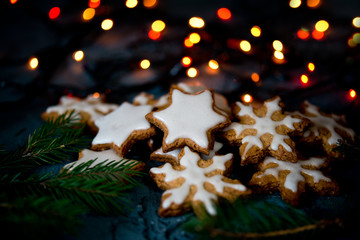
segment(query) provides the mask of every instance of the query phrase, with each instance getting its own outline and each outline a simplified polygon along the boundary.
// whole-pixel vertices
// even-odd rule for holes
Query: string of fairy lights
[[[251,39],[245,39],[231,38],[226,41],[227,48],[249,56],[255,54],[254,47],[256,39],[261,39],[264,33],[261,25],[254,25],[248,30],[251,35]],[[199,16],[190,17],[187,24],[190,30],[184,39],[182,45],[185,50],[184,53],[191,53],[191,49],[202,42],[204,37],[204,30],[207,24],[206,20]],[[324,41],[329,33],[331,28],[328,20],[324,19],[320,19],[311,26],[301,27],[294,33],[297,39],[303,41],[314,40],[320,42]],[[272,50],[271,63],[277,65],[283,65],[289,62],[288,56],[289,52],[286,42],[274,38],[271,44]],[[147,35],[150,41],[158,41],[165,37],[167,26],[166,20],[160,18],[155,20],[148,26]],[[352,20],[348,25],[352,30],[352,34],[347,40],[347,46],[350,50],[358,48],[360,44],[360,16],[354,16]],[[181,65],[185,69],[185,73],[188,78],[195,78],[199,76],[200,72],[191,54],[187,54],[181,57]],[[90,22],[97,16],[98,10],[102,3],[101,0],[89,0],[87,6],[80,14],[83,22]],[[306,62],[303,73],[298,76],[299,83],[304,87],[311,85],[311,75],[317,68],[317,63],[310,60]],[[290,0],[288,2],[289,8],[294,9],[302,7],[306,7],[310,9],[316,9],[321,7],[323,3],[321,0]],[[126,0],[124,4],[126,8],[132,9],[141,6],[146,9],[155,9],[159,4],[159,0],[145,0],[141,1],[133,0]],[[224,23],[230,21],[233,17],[233,13],[230,8],[222,7],[215,10],[217,18]],[[62,17],[62,9],[58,6],[53,6],[48,11],[48,18],[52,21],[56,21]],[[221,67],[222,62],[215,58],[206,59],[208,71],[221,71]],[[101,20],[100,27],[103,31],[108,31],[112,29],[116,23],[111,17],[107,16]],[[78,49],[71,54],[74,61],[79,62],[83,61],[86,56],[86,52],[82,49]],[[35,72],[41,63],[36,56],[31,56],[28,61],[28,68]],[[261,72],[254,71],[249,76],[250,80],[257,86],[261,84]],[[138,62],[139,69],[148,70],[152,65],[151,59],[145,58]],[[349,87],[347,95],[348,101],[354,101],[358,98],[356,89]],[[242,96],[243,101],[250,102],[254,99],[250,93],[244,93]],[[21,4],[21,1],[13,0],[9,2],[14,5]]]

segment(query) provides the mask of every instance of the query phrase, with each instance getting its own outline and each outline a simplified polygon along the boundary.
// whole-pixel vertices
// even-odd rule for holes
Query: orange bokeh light
[[[88,4],[89,8],[95,8],[99,7],[101,2],[99,1],[101,0],[89,0]]]
[[[305,40],[309,38],[310,34],[307,30],[301,29],[297,31],[297,34],[298,38],[303,39],[301,40]]]
[[[184,41],[184,45],[189,48],[193,46],[195,44],[191,42],[189,38],[186,38]]]
[[[313,30],[312,33],[312,37],[316,40],[322,40],[324,38],[325,34],[324,32],[316,31],[318,30]]]
[[[245,94],[242,96],[242,100],[247,103],[249,103],[253,101],[253,97],[249,94]]]
[[[230,10],[226,8],[221,8],[217,10],[217,15],[220,19],[224,20],[228,20],[230,19],[232,15]]]
[[[257,82],[259,82],[260,78],[259,74],[255,72],[251,74],[251,77],[252,81]]]
[[[148,33],[148,37],[153,40],[158,40],[161,36],[161,32],[157,32],[151,29]]]
[[[11,5],[12,4],[14,4],[18,1],[16,0],[10,0]]]

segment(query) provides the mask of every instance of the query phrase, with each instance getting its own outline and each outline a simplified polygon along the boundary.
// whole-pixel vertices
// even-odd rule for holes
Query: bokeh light
[[[110,30],[113,26],[113,21],[110,19],[106,19],[104,20],[103,20],[101,24],[101,28],[104,30]]]
[[[151,29],[156,32],[160,32],[164,30],[166,26],[164,22],[161,20],[157,20],[153,22],[151,26]]]
[[[360,28],[360,17],[355,17],[352,21],[353,26],[355,27]]]
[[[200,42],[201,38],[199,34],[197,33],[192,33],[189,35],[189,39],[191,43],[196,44]]]
[[[244,94],[242,97],[243,102],[250,103],[253,101],[253,97],[249,94]]]
[[[143,0],[143,3],[144,7],[149,8],[154,8],[157,4],[157,0]]]
[[[280,51],[274,51],[274,56],[276,59],[283,60],[284,58],[284,54]]]
[[[28,63],[30,68],[32,69],[36,69],[38,66],[39,62],[37,58],[36,57],[32,57],[29,61]]]
[[[309,8],[316,8],[320,6],[321,4],[321,0],[307,0],[307,1],[306,3]]]
[[[147,59],[143,59],[140,63],[140,67],[143,69],[148,69],[149,68],[151,64],[149,60]]]
[[[224,20],[228,20],[230,19],[232,15],[230,10],[227,8],[221,8],[217,10],[217,15],[220,19]]]
[[[312,31],[312,34],[311,34],[314,39],[318,40],[322,40],[324,38],[325,34],[325,33],[321,31],[317,31],[316,29]]]
[[[196,68],[192,67],[191,69],[190,67],[187,71],[187,76],[191,78],[193,78],[197,76],[198,74],[198,70]]]
[[[292,8],[296,8],[300,7],[300,6],[302,2],[301,0],[290,0],[289,2],[289,6]]]
[[[151,29],[148,33],[148,37],[153,40],[156,40],[160,38],[161,36],[161,32],[157,32]]]
[[[259,82],[260,78],[259,74],[255,72],[251,74],[251,77],[252,81],[256,83],[257,82]]]
[[[55,19],[59,17],[60,13],[60,8],[58,7],[54,7],[50,9],[49,14],[48,14],[50,19]]]
[[[250,42],[246,40],[242,40],[239,45],[240,45],[240,49],[245,52],[249,52],[251,50],[251,46]]]
[[[93,8],[88,8],[84,10],[83,13],[82,18],[83,16],[83,20],[88,21],[92,19],[93,17],[94,19],[95,13],[95,9]]]
[[[256,37],[260,37],[261,35],[261,28],[258,26],[253,26],[250,31],[252,35],[252,36]]]
[[[203,28],[205,25],[205,23],[203,19],[199,17],[193,17],[189,19],[189,25],[194,28]]]
[[[278,40],[274,40],[272,45],[273,45],[274,50],[278,51],[282,51],[283,50],[283,46],[282,42]]]
[[[307,65],[309,71],[312,72],[315,70],[315,64],[311,62],[310,61]]]
[[[181,61],[183,66],[186,67],[190,66],[192,62],[192,59],[190,57],[186,56],[184,57],[183,57]]]
[[[73,58],[74,60],[79,62],[80,61],[84,58],[84,52],[80,50],[77,51],[73,53]]]
[[[297,33],[298,38],[303,39],[301,40],[305,40],[309,38],[310,34],[308,30],[303,28],[302,28],[298,30]]]
[[[315,29],[320,32],[326,32],[324,31],[328,30],[329,26],[329,23],[328,22],[324,20],[322,20],[318,21],[315,25]]]
[[[99,0],[89,0],[88,3],[88,7],[91,8],[96,8],[100,6],[101,1]]]
[[[219,65],[217,61],[215,60],[210,60],[208,63],[209,68],[213,69],[214,70],[218,69],[219,67]]]
[[[125,4],[127,8],[134,8],[138,5],[138,1],[136,0],[126,0]]]
[[[301,82],[304,84],[308,84],[309,80],[308,76],[304,74],[302,74],[300,78]]]
[[[357,94],[357,93],[354,89],[350,89],[348,93],[349,93],[349,97],[352,99],[356,98]]]

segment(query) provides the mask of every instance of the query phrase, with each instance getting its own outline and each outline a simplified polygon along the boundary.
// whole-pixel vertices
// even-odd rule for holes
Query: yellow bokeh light
[[[203,19],[199,17],[193,17],[189,19],[189,25],[194,28],[203,28],[205,25],[205,23]]]
[[[353,26],[355,27],[360,28],[360,17],[355,17],[352,21]]]
[[[110,30],[113,26],[113,21],[110,19],[106,19],[104,20],[103,20],[101,24],[101,28],[104,30]]]
[[[149,68],[151,64],[149,60],[147,59],[143,59],[140,63],[140,67],[143,69],[148,69]]]
[[[156,6],[157,4],[157,0],[143,0],[143,3],[144,7],[148,8],[152,8]]]
[[[199,34],[197,33],[192,33],[189,35],[189,39],[191,43],[196,44],[200,42],[201,38]]]
[[[95,9],[93,8],[89,8],[85,9],[82,16],[83,18],[83,20],[87,21],[92,19],[95,15]]]
[[[186,66],[190,66],[192,62],[192,59],[189,57],[186,56],[182,58],[182,65],[186,67]]]
[[[354,89],[350,89],[349,91],[349,95],[351,98],[355,98],[357,94],[355,90]]]
[[[261,28],[258,26],[253,26],[250,31],[253,36],[256,37],[260,37],[261,33]]]
[[[315,70],[315,64],[311,62],[309,62],[307,66],[309,71],[312,72]]]
[[[242,100],[247,103],[249,103],[253,101],[253,97],[249,94],[245,94],[242,96]]]
[[[152,30],[156,32],[160,32],[164,30],[166,26],[166,24],[161,20],[157,20],[153,22],[151,26]]]
[[[191,69],[190,67],[187,71],[187,76],[191,77],[192,78],[196,77],[198,74],[198,70],[196,68],[192,67]]]
[[[283,50],[283,46],[282,42],[278,40],[274,40],[272,46],[273,44],[273,48],[277,51],[282,51]]]
[[[274,51],[274,56],[275,58],[280,60],[284,59],[284,54],[282,52],[278,51]]]
[[[215,60],[211,60],[208,62],[208,66],[212,69],[215,70],[219,68],[219,65],[217,61]]]
[[[307,84],[309,80],[308,76],[304,74],[302,75],[301,75],[300,79],[302,83]]]
[[[38,66],[39,62],[37,58],[35,57],[34,57],[30,59],[29,62],[29,67],[32,69],[36,69]]]
[[[328,22],[324,20],[322,20],[318,21],[315,25],[315,29],[320,32],[325,32],[329,27],[329,26]]]
[[[250,42],[249,42],[246,40],[242,40],[240,43],[240,49],[245,52],[249,52],[251,50],[251,46]]]
[[[76,61],[81,61],[84,57],[84,52],[80,50],[79,50],[73,53],[73,59]]]
[[[289,6],[292,8],[296,8],[300,7],[301,3],[302,3],[301,0],[290,0],[289,2]]]
[[[137,6],[138,2],[137,0],[127,0],[125,4],[127,6],[125,7],[131,8],[135,8]]]

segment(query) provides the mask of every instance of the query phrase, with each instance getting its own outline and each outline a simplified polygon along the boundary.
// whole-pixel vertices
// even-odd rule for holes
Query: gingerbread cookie
[[[241,121],[237,122],[234,122],[224,130],[223,136],[233,145],[240,145],[241,165],[258,163],[261,160],[268,154],[283,160],[287,160],[295,162],[298,160],[295,151],[295,143],[289,136],[290,134],[299,133],[308,125],[308,120],[304,119],[299,116],[293,116],[283,113],[282,107],[283,107],[280,97],[275,97],[264,102],[262,106],[258,108],[253,107],[252,105],[236,102],[234,109],[234,114]]]
[[[99,129],[94,125],[95,120],[109,113],[119,106],[116,104],[112,104],[103,102],[103,96],[96,97],[92,94],[86,98],[82,99],[75,97],[63,96],[61,97],[58,105],[48,107],[45,112],[41,115],[44,120],[51,118],[55,118],[67,112],[75,111],[76,114],[79,114],[80,118],[80,121],[86,123],[92,132],[96,133]]]
[[[87,149],[83,149],[79,154],[79,158],[77,161],[69,163],[64,166],[62,170],[65,170],[70,171],[80,165],[92,160],[94,160],[89,166],[88,168],[92,168],[100,164],[105,164],[109,163],[114,164],[112,163],[117,163],[115,166],[121,165],[125,163],[130,164],[130,168],[128,169],[135,170],[140,170],[138,171],[144,170],[145,164],[145,163],[134,160],[129,160],[119,156],[114,149],[110,149],[102,151],[94,151]]]
[[[124,157],[130,148],[136,141],[148,139],[156,133],[155,127],[150,125],[150,123],[145,119],[145,115],[149,113],[152,109],[152,106],[148,105],[135,106],[125,101],[121,106],[109,114],[96,120],[95,125],[100,129],[92,142],[92,150],[103,150],[111,148],[115,149],[120,156]]]
[[[216,215],[215,204],[219,196],[230,200],[234,200],[239,196],[249,194],[249,190],[237,180],[232,180],[224,176],[231,165],[233,155],[229,154],[221,156],[215,156],[209,160],[202,160],[198,154],[194,152],[188,147],[184,147],[181,151],[178,157],[181,165],[173,166],[168,162],[160,167],[150,168],[150,174],[160,188],[166,190],[162,196],[162,202],[159,211],[159,215],[163,217],[168,216],[174,216],[179,215],[190,209],[196,209],[199,204],[203,204],[208,214]]]
[[[168,162],[172,164],[173,165],[179,165],[179,161],[178,156],[180,152],[182,149],[181,148],[175,149],[171,151],[165,153],[162,149],[162,147],[157,150],[151,153],[150,158],[151,160],[164,162]],[[211,149],[208,155],[202,154],[200,154],[201,159],[208,160],[212,158],[223,146],[223,144],[219,142],[216,141],[215,140],[213,149]]]
[[[303,138],[300,140],[304,143],[312,145],[318,143],[321,145],[327,154],[334,157],[338,157],[339,153],[332,150],[336,147],[339,140],[347,140],[354,141],[355,134],[353,130],[349,128],[345,127],[346,122],[344,117],[339,115],[331,114],[327,114],[321,111],[317,106],[313,105],[306,100],[301,107],[301,111],[304,117],[308,118],[312,122],[308,130],[304,132]]]
[[[188,94],[176,88],[172,88],[170,92],[170,102],[165,108],[152,112],[146,115],[146,119],[158,127],[164,132],[164,136],[162,146],[164,153],[184,146],[188,146],[197,151],[208,155],[214,144],[214,132],[220,130],[230,124],[230,120],[214,108],[213,95],[211,91],[207,90],[194,94]]]
[[[323,195],[327,194],[332,195],[336,194],[338,191],[338,186],[336,182],[327,177],[319,170],[325,163],[325,159],[317,158],[312,157],[306,160],[299,160],[298,162],[294,163],[286,161],[281,161],[271,157],[267,157],[259,166],[260,171],[255,173],[249,183],[249,185],[258,187],[261,191],[270,192],[279,190],[283,200],[284,200],[295,206],[299,204],[300,197],[308,189],[310,189],[318,194]]]

